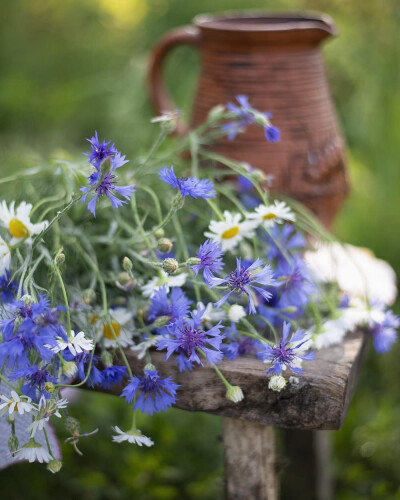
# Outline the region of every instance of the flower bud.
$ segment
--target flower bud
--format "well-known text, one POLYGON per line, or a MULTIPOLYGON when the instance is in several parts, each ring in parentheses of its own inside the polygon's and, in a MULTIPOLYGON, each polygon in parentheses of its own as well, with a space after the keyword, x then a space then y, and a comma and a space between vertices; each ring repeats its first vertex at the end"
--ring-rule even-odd
POLYGON ((236 304, 233 304, 229 309, 227 314, 228 318, 231 322, 236 323, 246 316, 246 313, 244 307, 240 305, 236 304))
POLYGON ((44 388, 46 391, 47 392, 51 394, 53 393, 55 389, 55 385, 52 382, 48 381, 44 383, 44 388))
POLYGON ((100 171, 102 175, 102 178, 108 173, 110 172, 112 166, 111 159, 112 158, 108 157, 101 162, 100 167, 100 171))
POLYGON ((133 265, 131 260, 126 256, 123 259, 122 266, 123 264, 123 269, 128 273, 130 273, 132 270, 133 265))
POLYGON ((273 375, 270 379, 268 385, 269 389, 273 390, 274 391, 279 392, 286 387, 287 383, 285 378, 281 375, 273 375))
POLYGON ((299 309, 295 306, 289 306, 284 309, 281 311, 289 314, 293 314, 297 312, 298 310, 299 309))
POLYGON ((158 229, 154 232, 154 234, 155 238, 160 239, 158 238, 163 238, 165 234, 165 233, 164 229, 160 228, 158 229))
POLYGON ((21 299, 23 302, 25 306, 25 307, 29 307, 33 305, 35 301, 34 302, 34 298, 30 295, 28 294, 24 294, 21 299))
POLYGON ((144 368, 144 370, 147 370, 156 371, 156 367, 151 363, 147 363, 144 368))
POLYGON ((172 207, 170 207, 176 211, 179 210, 183 207, 184 203, 184 199, 181 193, 179 192, 178 192, 172 201, 172 207))
POLYGON ((162 263, 162 268, 166 273, 171 274, 175 273, 179 266, 179 264, 177 260, 173 258, 166 258, 168 259, 164 259, 162 263))
POLYGON ((217 105, 210 109, 210 111, 208 113, 208 120, 211 121, 217 121, 224 117, 225 111, 225 107, 222 105, 217 105))
POLYGON ((19 443, 17 436, 15 434, 11 434, 11 435, 8 441, 8 447, 11 454, 15 453, 18 449, 19 443))
POLYGON ((157 249, 162 253, 166 253, 170 252, 173 246, 173 243, 167 238, 162 238, 158 240, 157 245, 157 249))
POLYGON ((75 362, 71 361, 63 361, 62 364, 62 374, 69 378, 74 378, 78 372, 78 368, 75 362))
POLYGON ((62 467, 63 463, 59 460, 54 459, 50 461, 49 461, 46 467, 47 470, 53 473, 56 473, 60 471, 62 467))
POLYGON ((130 292, 134 289, 135 283, 128 272, 122 272, 118 274, 118 279, 115 283, 118 288, 126 292, 130 292))
POLYGON ((201 259, 197 257, 190 257, 186 262, 187 266, 192 266, 199 265, 201 263, 201 259))
POLYGON ((59 266, 65 262, 65 254, 63 253, 58 253, 55 258, 55 262, 57 266, 59 266))
POLYGON ((109 367, 107 366, 112 366, 113 362, 113 358, 110 352, 105 350, 101 352, 101 360, 104 366, 109 367))
POLYGON ((171 319, 169 316, 160 316, 153 322, 154 328, 161 328, 169 323, 170 323, 171 319))
POLYGON ((90 289, 85 289, 82 293, 82 300, 85 305, 89 305, 94 303, 96 300, 96 294, 94 290, 89 288, 90 289))
POLYGON ((235 403, 237 403, 243 400, 244 396, 242 390, 240 386, 234 386, 230 385, 226 392, 225 398, 235 403))
POLYGON ((66 420, 65 427, 66 429, 72 436, 81 434, 80 433, 80 425, 79 421, 76 418, 68 416, 66 420))

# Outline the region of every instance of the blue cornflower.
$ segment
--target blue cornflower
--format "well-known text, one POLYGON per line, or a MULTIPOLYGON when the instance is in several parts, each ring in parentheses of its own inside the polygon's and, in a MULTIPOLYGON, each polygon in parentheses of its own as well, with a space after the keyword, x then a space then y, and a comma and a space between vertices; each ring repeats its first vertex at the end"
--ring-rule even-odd
POLYGON ((375 350, 379 353, 385 353, 389 351, 394 343, 397 339, 397 334, 396 330, 400 325, 400 318, 394 314, 389 310, 385 312, 384 317, 382 322, 375 321, 373 326, 369 329, 373 339, 373 343, 375 350))
POLYGON ((134 409, 140 409, 143 413, 152 415, 159 412, 164 411, 176 402, 176 392, 179 386, 172 381, 171 376, 163 379, 159 376, 156 370, 145 370, 143 376, 136 376, 132 377, 127 385, 122 392, 121 397, 124 397, 127 402, 131 403, 136 395, 136 401, 133 406, 134 409))
POLYGON ((77 374, 77 378, 82 381, 86 379, 87 372, 91 361, 92 361, 90 373, 88 378, 85 384, 91 387, 97 386, 101 386, 104 382, 102 373, 97 367, 99 360, 98 356, 94 355, 92 360, 92 357, 92 353, 87 351, 83 351, 83 352, 75 356, 72 355, 68 349, 63 352, 63 358, 67 361, 74 361, 77 365, 78 370, 77 374))
POLYGON ((101 373, 102 377, 102 381, 100 385, 105 389, 110 389, 114 385, 119 385, 127 374, 128 371, 126 366, 107 366, 101 373))
POLYGON ((94 167, 98 168, 102 162, 104 160, 109 157, 114 155, 117 151, 115 147, 114 143, 104 141, 101 143, 99 142, 98 135, 97 131, 95 131, 95 135, 90 139, 86 139, 91 145, 91 153, 84 153, 85 156, 89 157, 89 161, 94 167))
POLYGON ((291 306, 297 307, 300 311, 308 304, 312 295, 318 290, 311 276, 310 271, 305 261, 298 257, 292 259, 291 265, 287 261, 283 262, 280 262, 276 269, 276 273, 282 281, 280 303, 283 308, 291 306))
POLYGON ((10 271, 7 270, 4 275, 0 279, 0 296, 3 303, 7 303, 13 301, 17 293, 19 284, 16 280, 10 280, 10 271))
POLYGON ((223 343, 221 346, 221 350, 224 354, 226 358, 232 361, 233 360, 240 356, 247 355, 255 355, 262 345, 259 341, 248 337, 239 335, 237 331, 236 325, 232 322, 231 327, 225 330, 225 336, 229 343, 223 343))
POLYGON ((197 277, 199 271, 203 270, 203 276, 204 280, 208 283, 210 279, 214 277, 213 273, 221 271, 224 265, 222 261, 223 252, 219 243, 210 240, 206 240, 200 247, 197 256, 200 260, 200 263, 192 266, 191 267, 197 277))
POLYGON ((236 121, 227 123, 221 127, 223 131, 227 133, 228 140, 233 140, 238 133, 242 132, 250 125, 256 123, 263 126, 266 139, 269 142, 276 142, 280 140, 280 130, 276 127, 271 125, 270 118, 272 118, 272 114, 267 112, 263 113, 255 109, 249 104, 248 97, 244 95, 235 96, 239 105, 228 103, 226 107, 228 111, 232 114, 236 121))
POLYGON ((223 354, 220 349, 224 335, 220 333, 222 327, 220 322, 206 332, 203 328, 203 316, 205 309, 198 306, 197 310, 191 313, 191 317, 181 318, 171 325, 167 327, 171 338, 163 338, 158 341, 157 350, 167 349, 166 360, 170 357, 172 353, 177 352, 176 360, 180 371, 189 370, 193 369, 193 362, 204 366, 197 353, 201 350, 204 353, 207 360, 211 365, 218 362, 223 358, 223 354))
POLYGON ((84 203, 89 192, 94 191, 95 195, 88 204, 88 210, 96 217, 95 211, 98 198, 104 196, 108 197, 114 209, 116 209, 124 204, 132 197, 135 190, 135 185, 121 186, 116 185, 118 177, 114 172, 117 169, 126 164, 129 160, 125 160, 125 155, 122 156, 117 150, 111 160, 111 166, 108 171, 104 173, 101 165, 88 177, 89 187, 82 186, 79 190, 84 193, 81 198, 81 202, 84 203), (118 198, 115 194, 122 196, 125 200, 118 198))
MULTIPOLYGON (((186 316, 189 310, 189 307, 192 302, 186 296, 180 287, 173 287, 168 298, 168 288, 164 285, 154 292, 154 294, 151 300, 151 304, 147 319, 152 322, 157 318, 161 316, 168 316, 170 319, 170 323, 174 322, 178 319, 186 316)), ((167 333, 166 327, 156 329, 156 333, 162 334, 167 333)))
POLYGON ((268 251, 267 256, 268 260, 272 260, 276 259, 277 263, 281 268, 287 264, 286 257, 281 253, 281 248, 284 248, 289 255, 299 254, 306 246, 306 241, 302 233, 296 229, 295 225, 289 224, 278 225, 276 224, 270 229, 273 239, 266 232, 263 238, 268 246, 268 251), (280 243, 278 248, 276 242, 280 243))
POLYGON ((37 403, 42 395, 47 399, 51 396, 44 388, 45 383, 48 382, 57 383, 57 378, 50 376, 48 366, 38 367, 40 366, 33 365, 25 368, 21 368, 13 371, 9 377, 10 380, 17 380, 23 378, 27 379, 28 382, 21 387, 21 392, 30 397, 37 403), (36 394, 38 390, 39 394, 36 394))
POLYGON ((283 322, 283 333, 282 340, 277 344, 272 346, 268 344, 264 345, 263 350, 259 353, 262 360, 266 363, 272 364, 272 367, 267 371, 267 375, 272 374, 279 375, 288 368, 293 372, 300 375, 303 371, 301 364, 303 360, 309 361, 314 359, 314 352, 310 351, 306 353, 310 344, 310 335, 303 330, 298 329, 289 339, 291 324, 283 322))
POLYGON ((276 286, 276 282, 273 276, 273 271, 270 265, 263 265, 263 260, 258 258, 251 266, 242 265, 241 258, 237 256, 237 268, 223 279, 213 277, 210 281, 211 288, 215 286, 226 285, 230 291, 226 294, 216 303, 216 307, 221 307, 228 299, 230 295, 234 292, 247 295, 249 301, 248 310, 249 314, 255 314, 256 310, 253 296, 254 292, 258 292, 267 301, 271 298, 271 293, 256 285, 271 286, 276 286), (262 270, 257 271, 261 266, 262 270))
POLYGON ((183 198, 190 196, 194 198, 212 198, 216 196, 212 181, 207 179, 201 180, 194 177, 186 178, 177 178, 173 166, 169 169, 165 166, 159 173, 160 179, 174 188, 179 190, 183 198))

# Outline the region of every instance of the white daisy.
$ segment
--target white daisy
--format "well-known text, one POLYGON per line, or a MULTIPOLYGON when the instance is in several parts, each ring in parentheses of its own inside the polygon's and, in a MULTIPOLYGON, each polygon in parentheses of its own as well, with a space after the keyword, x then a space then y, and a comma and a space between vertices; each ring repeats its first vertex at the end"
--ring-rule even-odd
MULTIPOLYGON (((226 319, 226 314, 225 310, 217 309, 214 307, 212 302, 207 303, 206 307, 201 301, 197 304, 200 305, 203 310, 204 308, 204 312, 202 318, 204 323, 205 322, 215 322, 222 321, 226 319)), ((197 306, 195 310, 196 312, 197 308, 197 306)))
POLYGON ((148 447, 152 446, 155 443, 148 437, 143 435, 140 430, 131 430, 127 432, 123 432, 119 427, 116 426, 112 428, 117 434, 112 437, 113 442, 121 443, 122 442, 127 441, 132 444, 136 444, 140 446, 144 445, 148 447))
POLYGON ((17 460, 27 460, 31 463, 36 461, 42 463, 48 463, 52 458, 48 451, 40 444, 35 441, 32 437, 23 447, 16 451, 14 458, 17 460))
POLYGON ((274 204, 268 205, 259 205, 255 210, 255 212, 251 213, 248 217, 257 221, 258 223, 263 225, 268 228, 276 224, 281 224, 285 221, 289 221, 294 222, 296 219, 295 214, 291 210, 289 206, 287 206, 285 202, 281 201, 275 200, 274 204))
POLYGON ((7 270, 9 270, 11 261, 11 253, 9 248, 5 241, 0 236, 0 277, 4 275, 7 270))
POLYGON ((161 338, 164 338, 160 335, 154 335, 149 338, 149 339, 137 344, 130 347, 130 350, 137 352, 137 357, 139 360, 144 358, 146 354, 147 350, 156 345, 161 338))
POLYGON ((49 420, 52 415, 54 415, 61 419, 62 416, 59 410, 67 407, 68 403, 68 399, 64 399, 52 400, 54 399, 46 400, 43 395, 39 400, 38 414, 36 419, 28 426, 27 430, 31 432, 31 435, 33 438, 38 430, 42 431, 45 425, 49 420))
POLYGON ((240 305, 236 304, 234 304, 229 308, 228 313, 228 318, 231 322, 236 323, 246 316, 246 313, 244 307, 240 305))
POLYGON ((342 316, 336 319, 331 319, 326 321, 322 323, 321 327, 321 331, 313 335, 313 347, 318 350, 322 348, 328 347, 332 345, 339 344, 342 340, 346 333, 349 329, 347 325, 342 316))
POLYGON ((83 350, 89 351, 93 349, 94 345, 93 340, 86 338, 84 332, 82 331, 75 335, 75 331, 71 330, 71 333, 66 342, 62 337, 57 337, 57 346, 52 347, 48 344, 45 344, 45 347, 50 348, 53 352, 57 353, 64 350, 68 348, 73 356, 75 356, 83 352, 83 350))
POLYGON ((257 225, 257 222, 247 220, 241 221, 242 215, 238 213, 233 214, 226 210, 224 213, 225 221, 219 221, 211 220, 209 227, 210 232, 204 232, 205 236, 219 243, 223 251, 230 250, 236 247, 239 242, 244 238, 252 238, 254 235, 254 230, 257 225))
POLYGON ((156 290, 165 285, 167 288, 167 293, 170 287, 180 287, 184 285, 186 281, 188 274, 186 273, 182 273, 175 275, 169 275, 165 272, 161 270, 161 276, 154 277, 144 285, 142 287, 142 292, 143 296, 151 298, 156 290))
POLYGON ((15 201, 11 202, 9 208, 4 200, 0 204, 0 224, 8 229, 12 237, 9 243, 12 245, 26 238, 30 241, 30 236, 41 233, 48 225, 48 221, 43 221, 34 225, 30 219, 30 213, 33 205, 22 201, 16 209, 15 206, 15 201))
POLYGON ((4 395, 0 395, 0 400, 5 401, 0 404, 0 416, 4 415, 8 411, 9 415, 13 414, 14 412, 18 412, 21 416, 26 412, 30 412, 34 407, 31 403, 31 398, 27 396, 19 396, 13 389, 11 392, 11 398, 4 395))
POLYGON ((103 337, 104 341, 104 346, 107 348, 119 346, 113 334, 117 337, 119 345, 126 347, 132 343, 131 336, 131 331, 129 331, 129 326, 131 326, 130 330, 132 330, 132 314, 126 308, 119 307, 109 310, 110 320, 112 328, 111 328, 107 321, 97 316, 92 317, 91 322, 94 326, 100 338, 103 337))

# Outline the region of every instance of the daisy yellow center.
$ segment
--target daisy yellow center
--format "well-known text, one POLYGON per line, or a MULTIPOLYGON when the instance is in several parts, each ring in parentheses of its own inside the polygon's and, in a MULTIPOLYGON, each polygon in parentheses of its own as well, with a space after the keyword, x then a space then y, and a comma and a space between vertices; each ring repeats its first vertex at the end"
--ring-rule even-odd
MULTIPOLYGON (((14 412, 18 412, 18 403, 15 403, 14 410, 14 412)), ((14 402, 15 401, 10 401, 12 402, 8 403, 8 407, 10 408, 11 406, 14 402)))
POLYGON ((266 220, 270 220, 276 218, 276 214, 274 213, 270 212, 268 213, 264 215, 263 214, 263 219, 266 220))
POLYGON ((236 236, 239 232, 239 226, 234 226, 224 231, 221 236, 223 240, 224 239, 231 239, 236 236))
POLYGON ((99 318, 99 316, 98 315, 94 315, 90 317, 90 324, 92 324, 92 325, 97 322, 97 321, 99 318))
POLYGON ((17 238, 23 238, 29 236, 29 231, 27 227, 18 219, 14 217, 10 220, 9 225, 9 230, 12 236, 16 237, 17 238))
POLYGON ((112 330, 109 324, 105 324, 103 329, 103 333, 106 338, 112 340, 113 340, 120 335, 120 326, 117 322, 113 321, 111 322, 112 328, 112 330), (115 338, 114 336, 115 333, 115 338))

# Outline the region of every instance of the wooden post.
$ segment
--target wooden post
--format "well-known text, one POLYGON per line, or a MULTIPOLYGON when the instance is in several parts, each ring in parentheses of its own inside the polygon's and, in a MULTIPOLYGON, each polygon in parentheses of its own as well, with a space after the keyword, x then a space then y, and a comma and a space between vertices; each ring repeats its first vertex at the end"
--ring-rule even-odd
POLYGON ((223 418, 223 431, 225 478, 225 500, 278 500, 278 482, 276 474, 276 460, 274 430, 272 426, 267 426, 253 422, 230 418, 223 418))

